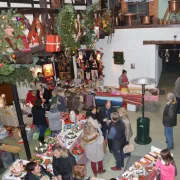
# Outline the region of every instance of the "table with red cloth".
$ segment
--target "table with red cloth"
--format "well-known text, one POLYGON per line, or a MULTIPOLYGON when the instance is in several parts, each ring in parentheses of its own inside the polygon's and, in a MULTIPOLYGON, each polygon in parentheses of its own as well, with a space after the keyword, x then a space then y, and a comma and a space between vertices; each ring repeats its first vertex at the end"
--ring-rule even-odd
MULTIPOLYGON (((122 97, 123 99, 123 104, 132 104, 137 106, 140 107, 142 106, 142 94, 132 94, 128 93, 114 92, 96 92, 96 96, 111 97, 122 97)), ((146 103, 148 101, 155 102, 157 103, 159 98, 158 97, 160 96, 156 95, 145 95, 144 98, 146 103)))

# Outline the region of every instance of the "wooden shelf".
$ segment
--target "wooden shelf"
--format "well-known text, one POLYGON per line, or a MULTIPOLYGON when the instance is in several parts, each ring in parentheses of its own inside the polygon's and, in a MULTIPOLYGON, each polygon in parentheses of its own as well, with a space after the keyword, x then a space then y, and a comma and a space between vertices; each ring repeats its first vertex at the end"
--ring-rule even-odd
POLYGON ((39 13, 39 14, 54 13, 58 13, 60 9, 45 8, 23 8, 15 7, 11 8, 5 7, 0 7, 0 11, 4 10, 6 11, 10 9, 17 10, 18 13, 27 14, 35 14, 39 13))

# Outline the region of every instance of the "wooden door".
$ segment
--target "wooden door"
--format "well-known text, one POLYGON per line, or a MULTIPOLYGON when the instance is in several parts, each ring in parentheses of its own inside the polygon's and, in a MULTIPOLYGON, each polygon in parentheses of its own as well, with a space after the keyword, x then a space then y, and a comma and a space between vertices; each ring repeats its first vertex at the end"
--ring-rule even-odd
POLYGON ((10 84, 0 84, 0 95, 3 94, 7 95, 6 96, 6 101, 7 105, 12 105, 13 100, 13 96, 11 86, 10 84))

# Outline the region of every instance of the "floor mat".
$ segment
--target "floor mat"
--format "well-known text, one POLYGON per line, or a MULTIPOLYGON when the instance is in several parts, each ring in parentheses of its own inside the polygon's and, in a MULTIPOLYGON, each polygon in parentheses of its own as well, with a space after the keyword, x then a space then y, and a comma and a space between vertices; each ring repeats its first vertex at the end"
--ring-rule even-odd
POLYGON ((159 95, 165 95, 165 90, 160 90, 159 95))

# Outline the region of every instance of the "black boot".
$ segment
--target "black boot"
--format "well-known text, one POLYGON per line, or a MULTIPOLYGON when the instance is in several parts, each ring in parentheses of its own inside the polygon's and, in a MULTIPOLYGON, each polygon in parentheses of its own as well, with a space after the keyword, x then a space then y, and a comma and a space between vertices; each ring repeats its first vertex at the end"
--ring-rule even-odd
POLYGON ((38 139, 42 144, 46 143, 44 141, 44 137, 40 137, 40 135, 38 139))

